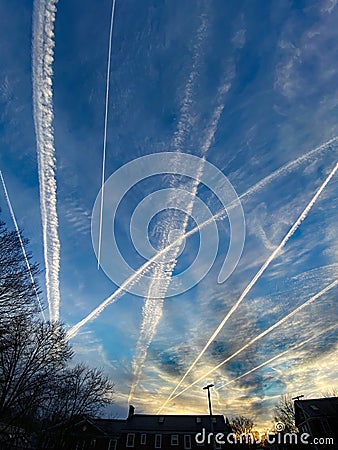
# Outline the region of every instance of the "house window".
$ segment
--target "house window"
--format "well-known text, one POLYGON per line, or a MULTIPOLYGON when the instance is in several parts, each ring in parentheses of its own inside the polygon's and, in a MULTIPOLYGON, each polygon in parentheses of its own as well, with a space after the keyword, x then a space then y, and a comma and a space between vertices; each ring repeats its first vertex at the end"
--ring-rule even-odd
POLYGON ((196 417, 196 423, 200 424, 202 421, 201 417, 196 417))
POLYGON ((159 423, 164 423, 165 418, 162 416, 160 417, 159 418, 159 423))
POLYGON ((184 449, 191 449, 191 436, 189 435, 184 435, 184 449))
POLYGON ((212 423, 217 423, 217 418, 216 417, 212 417, 212 423))
POLYGON ((179 444, 179 437, 176 433, 175 435, 171 435, 171 446, 178 446, 179 444))
POLYGON ((146 443, 146 434, 144 433, 145 434, 141 434, 141 439, 140 441, 141 445, 145 445, 146 443))
POLYGON ((110 439, 109 441, 108 450, 116 450, 117 446, 117 440, 113 439, 115 440, 110 439))
POLYGON ((162 435, 160 434, 156 434, 155 437, 155 448, 161 448, 162 444, 162 435))
POLYGON ((135 435, 134 433, 129 433, 128 432, 127 437, 126 447, 134 447, 135 435))

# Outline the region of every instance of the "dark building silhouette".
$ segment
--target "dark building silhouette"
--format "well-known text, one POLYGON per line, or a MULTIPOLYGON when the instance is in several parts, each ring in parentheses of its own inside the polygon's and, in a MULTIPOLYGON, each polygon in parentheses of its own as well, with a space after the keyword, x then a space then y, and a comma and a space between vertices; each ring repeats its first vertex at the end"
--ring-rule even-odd
POLYGON ((107 450, 114 450, 118 448, 117 444, 120 438, 121 430, 126 421, 118 419, 96 419, 83 416, 78 416, 69 421, 62 421, 47 429, 43 439, 40 443, 39 447, 43 449, 50 449, 57 450, 61 449, 78 450, 86 449, 107 450))
POLYGON ((314 442, 313 448, 318 449, 338 449, 338 397, 332 397, 330 398, 309 399, 303 400, 297 400, 294 402, 295 410, 295 422, 300 434, 305 433, 309 434, 310 436, 309 440, 314 442), (333 440, 333 444, 326 439, 330 438, 333 440))
MULTIPOLYGON (((226 436, 231 432, 231 428, 222 415, 213 415, 212 419, 209 415, 159 415, 135 414, 134 407, 130 406, 127 419, 93 419, 85 417, 77 417, 70 423, 59 423, 49 429, 42 448, 50 449, 85 450, 89 449, 104 450, 119 450, 124 449, 145 450, 149 449, 176 450, 194 450, 213 449, 210 439, 208 444, 208 435, 211 429, 211 420, 215 435, 220 432, 224 437, 218 439, 226 441, 226 436), (199 444, 195 441, 198 434, 199 444)), ((215 443, 215 448, 221 450, 227 446, 215 443)))
MULTIPOLYGON (((160 415, 134 414, 134 410, 131 406, 125 426, 121 428, 121 435, 119 444, 121 449, 132 448, 136 450, 148 449, 161 449, 165 450, 169 449, 173 450, 178 449, 209 449, 213 448, 208 439, 208 435, 211 429, 211 417, 208 415, 160 415), (199 445, 196 441, 196 435, 198 435, 199 445)), ((231 432, 230 427, 226 423, 223 415, 212 415, 214 434, 223 433, 225 442, 227 434, 231 432)), ((216 448, 220 449, 226 446, 216 444, 216 448)))

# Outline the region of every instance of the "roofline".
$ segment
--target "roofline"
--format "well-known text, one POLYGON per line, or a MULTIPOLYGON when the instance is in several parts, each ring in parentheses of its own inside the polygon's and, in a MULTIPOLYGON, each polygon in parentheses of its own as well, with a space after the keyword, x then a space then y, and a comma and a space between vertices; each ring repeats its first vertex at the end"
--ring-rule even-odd
MULTIPOLYGON (((192 415, 184 414, 162 414, 164 415, 156 414, 135 414, 131 417, 141 417, 139 416, 146 417, 159 417, 157 418, 164 417, 190 417, 194 418, 199 417, 204 418, 202 417, 208 418, 211 416, 208 414, 196 414, 192 415)), ((220 414, 213 414, 212 417, 223 417, 224 419, 224 415, 220 414)))
POLYGON ((338 400, 338 397, 320 397, 322 398, 317 398, 301 399, 293 401, 296 403, 299 402, 299 403, 304 402, 321 401, 327 401, 334 400, 338 400))

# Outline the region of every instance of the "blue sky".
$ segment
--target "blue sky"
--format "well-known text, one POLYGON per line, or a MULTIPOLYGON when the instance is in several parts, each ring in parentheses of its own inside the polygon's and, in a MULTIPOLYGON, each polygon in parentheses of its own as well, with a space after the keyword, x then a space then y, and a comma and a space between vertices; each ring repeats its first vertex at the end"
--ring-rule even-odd
MULTIPOLYGON (((228 248, 229 224, 226 218, 217 222, 220 244, 214 266, 197 285, 185 293, 153 302, 127 292, 79 330, 72 340, 78 358, 103 368, 117 384, 114 414, 125 416, 130 388, 134 385, 133 402, 139 412, 154 413, 161 407, 264 262, 272 254, 336 164, 338 142, 334 141, 300 160, 302 156, 338 136, 337 6, 334 0, 317 2, 289 1, 270 2, 248 1, 116 1, 112 47, 106 157, 106 178, 133 159, 159 152, 186 153, 205 158, 225 174, 241 199, 246 225, 246 238, 240 262, 225 283, 217 284, 217 277, 228 248), (256 184, 293 160, 297 162, 262 184, 256 184), (144 304, 150 315, 145 322, 144 304)), ((202 378, 198 383, 167 404, 163 412, 207 413, 207 404, 201 388, 210 381, 219 387, 287 350, 281 357, 213 393, 214 410, 229 416, 240 414, 253 415, 260 426, 271 426, 272 408, 282 393, 318 396, 337 385, 337 287, 333 287, 285 322, 204 379, 202 375, 336 280, 338 269, 337 225, 337 174, 330 181, 301 225, 248 293, 178 390, 202 378)), ((119 288, 98 268, 91 238, 91 213, 101 185, 106 80, 111 1, 96 1, 58 2, 55 20, 52 93, 57 216, 60 247, 60 318, 70 329, 119 288)), ((45 268, 37 147, 34 120, 32 77, 32 1, 0 0, 0 165, 19 225, 30 240, 35 259, 45 268)), ((130 217, 141 200, 152 192, 172 186, 194 192, 194 185, 189 179, 166 175, 154 177, 133 188, 122 202, 115 223, 116 238, 121 252, 135 270, 146 260, 134 250, 129 234, 130 217)), ((153 220, 149 228, 151 243, 160 249, 171 229, 182 223, 182 215, 166 211, 153 220)), ((199 238, 189 237, 172 274, 179 274, 197 254, 199 238)), ((222 204, 205 186, 197 185, 195 194, 216 214, 222 204)), ((3 217, 11 227, 11 221, 3 192, 0 196, 3 217)), ((47 300, 45 273, 39 278, 47 300)), ((190 219, 186 231, 195 225, 190 219)))

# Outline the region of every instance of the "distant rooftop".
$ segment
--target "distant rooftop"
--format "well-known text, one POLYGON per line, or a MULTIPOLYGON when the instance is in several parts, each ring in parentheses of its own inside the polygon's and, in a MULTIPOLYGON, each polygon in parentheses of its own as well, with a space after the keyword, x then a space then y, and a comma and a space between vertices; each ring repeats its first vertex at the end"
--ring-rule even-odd
MULTIPOLYGON (((159 415, 137 414, 133 414, 126 422, 125 430, 142 429, 145 431, 163 430, 169 432, 172 430, 185 432, 184 431, 188 430, 192 431, 196 430, 196 432, 200 431, 202 427, 209 428, 210 426, 210 415, 159 415)), ((213 415, 212 418, 215 430, 224 430, 227 426, 223 415, 213 415)))
POLYGON ((328 398, 309 399, 295 400, 296 416, 297 414, 297 408, 299 408, 309 417, 333 416, 338 415, 338 397, 326 397, 328 398))

